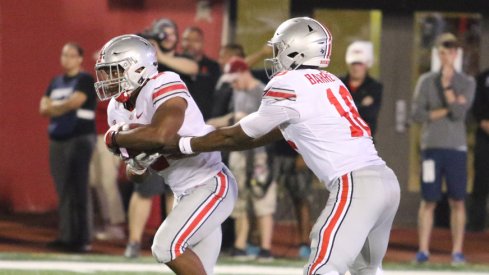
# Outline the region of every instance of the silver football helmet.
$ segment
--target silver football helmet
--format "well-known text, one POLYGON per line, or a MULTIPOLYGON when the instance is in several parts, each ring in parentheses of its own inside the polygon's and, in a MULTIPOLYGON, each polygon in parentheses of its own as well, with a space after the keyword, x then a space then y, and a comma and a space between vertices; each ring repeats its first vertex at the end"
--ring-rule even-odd
POLYGON ((95 66, 97 80, 95 87, 97 94, 101 100, 106 100, 114 96, 120 102, 124 102, 128 100, 132 92, 146 83, 147 80, 157 74, 157 63, 156 52, 153 46, 145 39, 136 35, 129 34, 116 37, 112 39, 103 46, 95 66))
POLYGON ((267 44, 273 48, 273 58, 269 59, 265 59, 265 66, 268 77, 271 78, 279 72, 286 70, 294 70, 303 65, 321 67, 326 67, 329 65, 332 43, 332 36, 329 30, 314 19, 307 17, 296 17, 288 20, 282 23, 277 29, 272 39, 267 44))

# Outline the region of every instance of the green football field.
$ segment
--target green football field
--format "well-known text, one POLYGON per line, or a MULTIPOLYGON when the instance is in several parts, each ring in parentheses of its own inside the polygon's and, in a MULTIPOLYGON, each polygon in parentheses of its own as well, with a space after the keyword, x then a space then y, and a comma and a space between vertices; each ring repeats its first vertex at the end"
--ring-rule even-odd
MULTIPOLYGON (((117 256, 95 255, 40 254, 36 253, 0 253, 0 274, 25 275, 32 275, 36 274, 47 275, 78 274, 172 274, 166 266, 155 263, 153 257, 144 257, 134 260, 130 260, 117 256)), ((302 275, 303 261, 284 259, 277 259, 270 263, 244 262, 235 261, 229 258, 223 257, 219 261, 214 274, 227 275, 302 275)), ((423 265, 386 263, 384 267, 386 275, 430 275, 453 274, 464 275, 489 274, 489 265, 468 265, 453 267, 449 265, 435 264, 423 265)))

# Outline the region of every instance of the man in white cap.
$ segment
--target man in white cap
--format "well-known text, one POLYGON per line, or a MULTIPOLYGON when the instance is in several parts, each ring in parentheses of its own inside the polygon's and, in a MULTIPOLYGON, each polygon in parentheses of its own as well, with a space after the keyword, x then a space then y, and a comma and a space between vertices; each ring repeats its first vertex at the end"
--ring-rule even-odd
POLYGON ((370 127, 372 135, 373 137, 375 135, 377 127, 377 119, 381 104, 383 87, 381 83, 371 77, 368 73, 369 68, 373 65, 373 46, 371 42, 365 41, 356 41, 349 45, 346 54, 346 62, 348 66, 348 74, 339 79, 346 85, 352 96, 360 114, 360 115, 370 127))

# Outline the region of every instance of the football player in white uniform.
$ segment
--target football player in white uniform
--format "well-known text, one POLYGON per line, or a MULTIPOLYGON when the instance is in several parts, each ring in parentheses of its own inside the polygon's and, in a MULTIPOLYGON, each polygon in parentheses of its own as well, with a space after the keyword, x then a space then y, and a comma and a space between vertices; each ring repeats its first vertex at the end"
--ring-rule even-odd
POLYGON ((157 261, 166 264, 177 274, 194 275, 212 274, 219 253, 221 240, 221 223, 231 214, 237 195, 236 181, 221 161, 220 153, 216 152, 201 154, 179 159, 167 159, 165 155, 147 152, 147 149, 155 148, 178 135, 185 136, 194 136, 203 135, 211 131, 212 127, 205 125, 201 112, 178 75, 172 72, 157 73, 156 51, 147 40, 135 35, 124 35, 114 38, 106 43, 101 51, 95 67, 97 75, 96 91, 101 100, 111 99, 108 109, 108 121, 112 126, 106 134, 106 144, 112 151, 126 158, 128 174, 133 180, 140 181, 150 172, 158 173, 171 188, 175 195, 176 202, 173 210, 159 228, 154 238, 152 252, 157 261), (122 124, 129 124, 125 128, 122 124))
POLYGON ((319 68, 328 66, 332 39, 330 32, 318 22, 308 17, 288 19, 279 26, 269 44, 273 47, 274 57, 268 60, 272 66, 272 78, 265 89, 259 110, 247 116, 234 126, 219 129, 200 137, 182 137, 165 147, 166 152, 179 151, 184 154, 222 150, 241 150, 262 145, 276 139, 285 138, 303 157, 306 163, 321 181, 325 183, 330 195, 326 205, 311 231, 311 255, 303 274, 323 274, 334 275, 343 274, 348 270, 353 274, 382 274, 381 263, 386 251, 392 224, 400 199, 400 188, 395 174, 378 155, 373 143, 369 128, 359 115, 349 91, 337 77, 319 68))

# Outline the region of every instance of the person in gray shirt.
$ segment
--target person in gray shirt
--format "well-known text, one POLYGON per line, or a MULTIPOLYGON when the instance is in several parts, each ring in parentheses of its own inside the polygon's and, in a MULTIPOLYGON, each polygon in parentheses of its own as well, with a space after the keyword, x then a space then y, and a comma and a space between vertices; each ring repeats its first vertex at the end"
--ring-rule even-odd
POLYGON ((421 263, 429 261, 429 245, 433 222, 434 209, 441 197, 442 187, 442 178, 445 178, 451 212, 451 227, 453 239, 452 258, 452 264, 460 264, 466 262, 462 251, 466 216, 464 200, 466 195, 467 173, 467 147, 465 121, 466 114, 472 103, 475 91, 475 82, 473 78, 464 74, 455 71, 454 64, 457 56, 458 44, 456 37, 449 33, 438 36, 436 46, 442 69, 438 72, 431 72, 423 74, 419 79, 416 88, 412 105, 412 121, 422 124, 421 135, 422 172, 421 179, 422 200, 420 205, 418 221, 419 237, 419 250, 416 256, 416 262, 421 263))
MULTIPOLYGON (((260 249, 257 256, 258 261, 267 261, 272 260, 271 247, 273 231, 273 215, 276 209, 276 185, 268 180, 267 154, 262 146, 251 150, 235 152, 231 152, 229 156, 229 166, 238 183, 238 199, 231 215, 235 220, 235 232, 236 236, 231 254, 232 258, 244 260, 254 258, 253 254, 249 256, 246 251, 250 226, 247 208, 251 208, 257 220, 260 236, 260 249)), ((260 105, 265 85, 253 76, 245 59, 238 57, 232 57, 224 67, 224 73, 218 83, 218 87, 227 83, 231 86, 228 92, 232 93, 228 108, 228 114, 208 120, 206 123, 217 128, 232 125, 247 115, 256 111, 260 105)))

